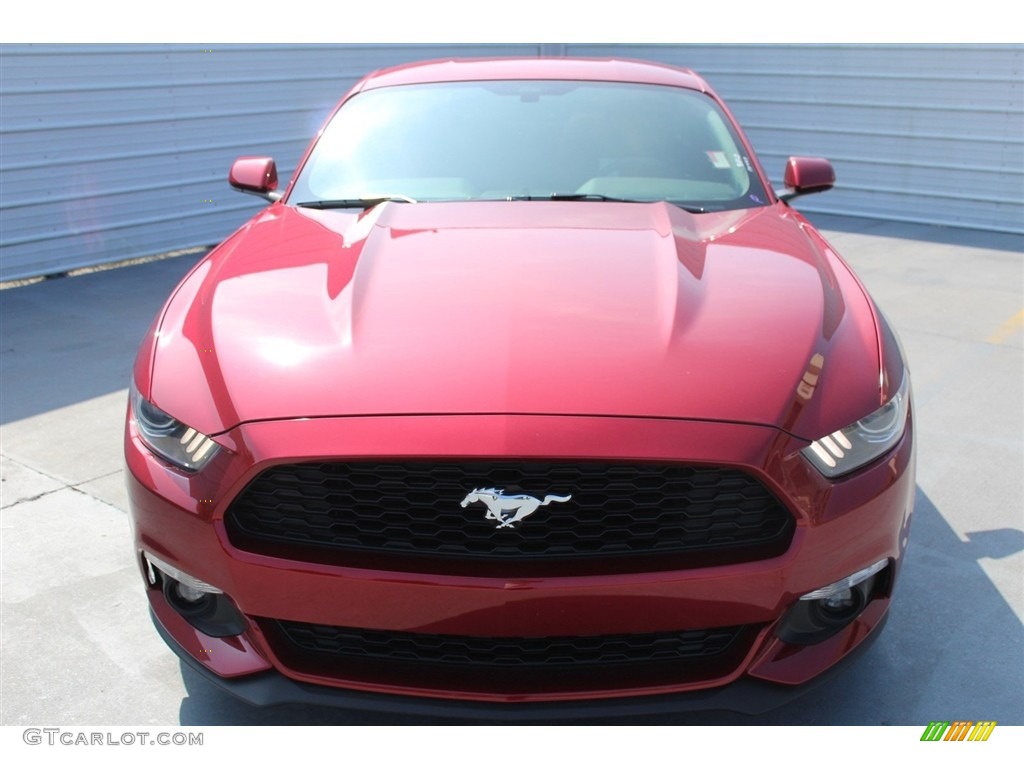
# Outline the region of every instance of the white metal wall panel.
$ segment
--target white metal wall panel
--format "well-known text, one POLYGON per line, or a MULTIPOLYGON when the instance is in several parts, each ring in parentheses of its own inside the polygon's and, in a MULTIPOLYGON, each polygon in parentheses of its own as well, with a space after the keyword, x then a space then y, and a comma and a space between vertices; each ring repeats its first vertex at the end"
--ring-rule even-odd
POLYGON ((231 190, 225 180, 231 161, 240 154, 274 155, 284 184, 329 110, 357 79, 372 69, 409 61, 446 56, 539 55, 541 45, 439 45, 259 46, 51 45, 2 45, 0 57, 0 280, 62 272, 68 269, 221 241, 264 203, 231 190))
POLYGON ((779 185, 786 158, 791 155, 821 155, 833 161, 837 174, 837 187, 826 194, 801 198, 795 203, 803 210, 1022 233, 1024 222, 1024 46, 946 45, 880 46, 848 45, 758 46, 741 45, 613 46, 567 45, 568 55, 611 56, 652 59, 695 69, 722 95, 744 126, 774 184, 779 185))
POLYGON ((801 198, 797 205, 807 210, 1024 233, 1024 46, 905 46, 557 45, 478 45, 218 46, 0 45, 0 280, 39 274, 220 241, 263 204, 228 189, 225 173, 238 154, 274 155, 284 182, 327 112, 354 81, 371 69, 417 59, 452 56, 565 54, 655 59, 696 69, 724 96, 746 128, 776 185, 788 155, 823 155, 835 162, 839 185, 828 194, 801 198))

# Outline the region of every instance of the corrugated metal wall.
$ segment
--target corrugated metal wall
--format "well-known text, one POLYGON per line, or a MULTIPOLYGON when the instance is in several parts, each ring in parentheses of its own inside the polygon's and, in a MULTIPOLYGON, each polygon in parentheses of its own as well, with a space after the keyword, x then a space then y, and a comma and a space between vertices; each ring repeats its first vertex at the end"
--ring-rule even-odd
POLYGON ((285 179, 334 101, 362 74, 383 65, 443 56, 568 54, 656 59, 698 70, 728 100, 777 184, 786 156, 807 153, 831 158, 840 181, 832 193, 800 199, 801 209, 1024 233, 1024 106, 1021 46, 622 46, 565 45, 449 46, 350 45, 344 46, 0 46, 0 278, 5 280, 219 241, 262 205, 261 201, 232 192, 224 182, 230 162, 240 154, 273 154, 285 179))
POLYGON ((538 55, 540 45, 463 46, 290 46, 74 45, 3 45, 0 54, 0 280, 60 272, 71 268, 219 242, 266 203, 231 190, 225 181, 230 164, 240 154, 269 154, 276 158, 283 183, 287 180, 312 136, 343 93, 369 70, 408 61, 445 56, 538 55))
POLYGON ((751 139, 764 167, 778 187, 789 155, 817 155, 829 158, 835 165, 838 185, 827 194, 801 198, 796 204, 801 210, 1024 233, 1024 47, 967 45, 868 46, 862 45, 752 46, 704 45, 674 46, 568 46, 568 55, 652 58, 697 70, 727 102, 751 139))

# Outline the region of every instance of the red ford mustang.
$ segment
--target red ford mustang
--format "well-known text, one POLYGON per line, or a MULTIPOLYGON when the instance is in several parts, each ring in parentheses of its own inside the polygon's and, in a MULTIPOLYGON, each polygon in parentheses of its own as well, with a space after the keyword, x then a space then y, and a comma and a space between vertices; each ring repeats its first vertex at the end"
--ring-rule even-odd
POLYGON ((440 61, 376 72, 344 97, 281 194, 271 158, 240 158, 229 182, 272 203, 199 263, 175 290, 145 338, 135 364, 125 442, 135 549, 158 630, 183 660, 216 684, 253 703, 309 702, 377 709, 518 717, 725 707, 754 713, 777 704, 878 637, 907 542, 915 486, 909 376, 894 332, 850 269, 787 199, 832 186, 833 168, 822 158, 790 158, 782 193, 773 190, 739 127, 715 93, 693 72, 635 61, 533 60, 440 61))

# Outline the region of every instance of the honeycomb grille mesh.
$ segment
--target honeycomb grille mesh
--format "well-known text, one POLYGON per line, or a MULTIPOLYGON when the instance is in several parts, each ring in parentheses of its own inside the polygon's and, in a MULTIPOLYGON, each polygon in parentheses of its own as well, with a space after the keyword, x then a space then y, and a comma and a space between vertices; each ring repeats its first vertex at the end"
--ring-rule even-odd
POLYGON ((453 561, 578 561, 582 559, 681 556, 680 568, 699 553, 714 555, 715 562, 735 562, 779 554, 788 546, 794 525, 793 517, 758 480, 739 470, 672 465, 537 461, 467 461, 459 462, 322 462, 274 466, 262 472, 240 493, 227 510, 226 525, 232 544, 243 549, 273 552, 274 546, 286 546, 290 552, 353 553, 438 558, 453 561), (499 528, 500 519, 488 519, 485 502, 461 503, 472 490, 492 487, 508 495, 572 497, 567 501, 552 500, 518 522, 499 528))
POLYGON ((716 657, 725 652, 745 628, 731 627, 656 633, 589 636, 521 638, 509 637, 478 637, 375 631, 282 621, 277 624, 290 646, 307 653, 324 654, 358 660, 375 660, 474 667, 547 668, 670 662, 716 657))

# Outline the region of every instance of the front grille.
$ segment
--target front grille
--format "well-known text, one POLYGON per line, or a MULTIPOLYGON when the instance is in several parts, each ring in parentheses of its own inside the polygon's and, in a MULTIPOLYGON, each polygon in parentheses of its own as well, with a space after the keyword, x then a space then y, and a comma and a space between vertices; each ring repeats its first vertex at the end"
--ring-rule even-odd
POLYGON ((259 618, 259 625, 278 662, 286 669, 325 684, 367 683, 428 691, 457 691, 487 694, 586 693, 719 680, 733 673, 749 652, 760 628, 756 625, 637 634, 551 637, 485 637, 357 629, 259 618))
POLYGON ((426 569, 444 571, 469 562, 482 574, 484 564, 519 565, 517 573, 546 565, 571 565, 574 573, 636 570, 640 558, 651 568, 680 568, 748 561, 781 554, 788 547, 794 526, 793 517, 758 480, 738 470, 657 464, 615 464, 591 462, 466 461, 458 462, 324 462, 275 466, 264 471, 243 490, 226 511, 226 526, 231 543, 242 549, 293 558, 360 565, 360 556, 375 568, 408 563, 403 557, 424 560, 426 569), (572 499, 548 503, 513 525, 499 528, 482 501, 461 506, 469 491, 492 487, 507 495, 526 494, 542 500, 549 495, 572 499))

